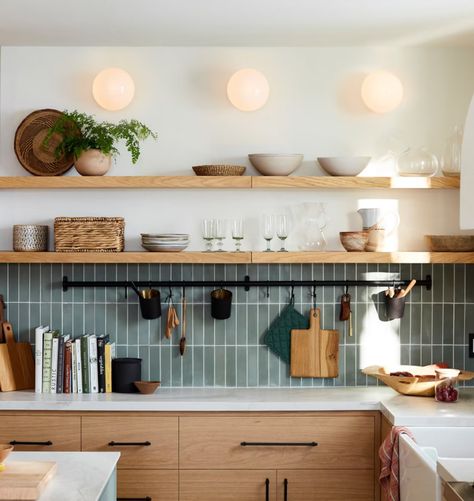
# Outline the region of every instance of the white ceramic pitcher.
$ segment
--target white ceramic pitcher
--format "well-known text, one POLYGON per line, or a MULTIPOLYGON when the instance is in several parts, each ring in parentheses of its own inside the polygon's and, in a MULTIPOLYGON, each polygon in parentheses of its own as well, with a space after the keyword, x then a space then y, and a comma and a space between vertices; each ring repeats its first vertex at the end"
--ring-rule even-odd
POLYGON ((400 221, 399 214, 394 210, 383 208, 378 208, 362 208, 357 211, 362 218, 363 224, 363 230, 370 230, 374 229, 381 230, 385 230, 385 234, 388 235, 394 232, 398 228, 400 221))

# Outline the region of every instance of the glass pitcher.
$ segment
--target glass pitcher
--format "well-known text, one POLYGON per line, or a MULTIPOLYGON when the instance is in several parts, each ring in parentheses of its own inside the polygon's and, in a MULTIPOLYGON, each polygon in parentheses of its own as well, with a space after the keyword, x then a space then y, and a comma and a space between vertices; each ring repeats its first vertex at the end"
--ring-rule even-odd
POLYGON ((454 129, 453 133, 447 140, 443 157, 442 158, 442 171, 445 176, 454 177, 460 176, 461 166, 461 155, 463 136, 463 130, 457 126, 454 129))
POLYGON ((292 208, 292 213, 295 230, 295 235, 297 239, 297 246, 299 250, 306 251, 325 251, 327 243, 324 233, 328 220, 326 214, 326 205, 323 203, 304 203, 292 208))
POLYGON ((435 175, 438 169, 438 160, 436 156, 423 147, 421 148, 408 148, 399 156, 397 162, 398 172, 400 176, 423 176, 430 177, 435 175))

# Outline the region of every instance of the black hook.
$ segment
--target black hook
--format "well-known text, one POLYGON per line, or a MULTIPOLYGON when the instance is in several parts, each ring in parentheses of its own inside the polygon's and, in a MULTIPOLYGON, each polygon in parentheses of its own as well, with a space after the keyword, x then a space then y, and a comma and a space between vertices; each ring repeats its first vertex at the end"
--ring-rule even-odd
POLYGON ((269 289, 269 285, 267 285, 266 290, 266 298, 269 298, 270 296, 269 289))
POLYGON ((313 309, 316 309, 317 303, 317 299, 316 284, 313 284, 312 290, 312 294, 311 295, 313 299, 313 309))
POLYGON ((294 300, 295 296, 294 292, 295 288, 295 287, 292 283, 291 287, 290 298, 292 300, 294 300))
POLYGON ((349 295, 349 285, 346 284, 345 287, 345 294, 346 296, 349 295))
POLYGON ((182 292, 182 298, 185 299, 186 297, 186 287, 187 286, 183 285, 182 292))

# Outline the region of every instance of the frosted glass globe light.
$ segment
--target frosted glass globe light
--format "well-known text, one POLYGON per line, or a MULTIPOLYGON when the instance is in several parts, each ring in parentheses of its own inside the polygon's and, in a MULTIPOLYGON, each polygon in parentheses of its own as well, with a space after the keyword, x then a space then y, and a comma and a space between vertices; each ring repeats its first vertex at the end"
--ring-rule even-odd
POLYGON ((387 113, 397 108, 403 100, 403 86, 399 78, 389 72, 381 70, 369 74, 363 81, 361 89, 361 97, 366 106, 372 111, 376 113, 387 113))
POLYGON ((227 88, 227 95, 233 106, 242 111, 255 111, 263 107, 267 101, 269 96, 269 85, 265 76, 260 72, 254 69, 247 68, 240 70, 233 74, 228 83, 227 88))
POLYGON ((120 110, 129 105, 133 98, 135 93, 135 85, 133 79, 125 70, 118 68, 107 68, 98 73, 93 82, 92 90, 93 96, 98 105, 109 111, 115 111, 120 110))

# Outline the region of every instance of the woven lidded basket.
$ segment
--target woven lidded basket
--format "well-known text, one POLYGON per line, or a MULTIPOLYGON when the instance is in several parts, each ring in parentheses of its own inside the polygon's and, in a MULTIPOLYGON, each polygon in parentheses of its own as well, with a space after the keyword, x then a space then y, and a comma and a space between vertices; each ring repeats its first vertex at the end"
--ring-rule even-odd
POLYGON ((54 230, 55 252, 122 252, 124 249, 124 231, 125 223, 124 218, 106 217, 57 217, 54 223, 54 230))

